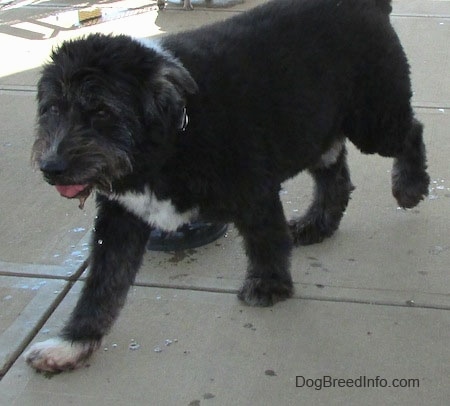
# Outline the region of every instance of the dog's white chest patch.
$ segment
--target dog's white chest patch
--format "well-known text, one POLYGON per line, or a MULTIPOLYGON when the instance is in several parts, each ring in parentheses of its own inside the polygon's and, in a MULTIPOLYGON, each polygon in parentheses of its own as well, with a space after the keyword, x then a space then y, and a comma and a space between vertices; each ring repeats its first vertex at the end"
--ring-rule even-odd
POLYGON ((109 196, 110 199, 118 201, 122 205, 128 210, 150 225, 166 231, 174 231, 181 226, 190 222, 198 216, 198 210, 195 209, 184 212, 177 211, 170 199, 166 200, 158 200, 154 193, 147 189, 144 193, 134 193, 130 192, 122 195, 109 196))

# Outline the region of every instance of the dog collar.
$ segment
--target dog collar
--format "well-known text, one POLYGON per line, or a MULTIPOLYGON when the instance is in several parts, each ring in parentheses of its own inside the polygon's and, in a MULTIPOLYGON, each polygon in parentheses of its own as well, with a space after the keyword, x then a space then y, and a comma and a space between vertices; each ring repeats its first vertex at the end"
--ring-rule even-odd
POLYGON ((185 131, 187 126, 188 126, 189 122, 189 118, 187 112, 187 108, 185 107, 183 107, 182 116, 180 123, 180 128, 179 126, 180 131, 185 131))

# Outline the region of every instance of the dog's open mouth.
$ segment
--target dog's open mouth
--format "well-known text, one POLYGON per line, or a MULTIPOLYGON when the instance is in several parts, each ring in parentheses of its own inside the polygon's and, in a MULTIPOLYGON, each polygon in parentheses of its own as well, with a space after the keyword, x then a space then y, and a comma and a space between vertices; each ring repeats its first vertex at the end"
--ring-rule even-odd
POLYGON ((83 209, 86 200, 91 193, 92 187, 88 184, 82 184, 78 185, 55 185, 56 189, 60 194, 62 196, 71 199, 76 198, 80 200, 79 209, 83 209))

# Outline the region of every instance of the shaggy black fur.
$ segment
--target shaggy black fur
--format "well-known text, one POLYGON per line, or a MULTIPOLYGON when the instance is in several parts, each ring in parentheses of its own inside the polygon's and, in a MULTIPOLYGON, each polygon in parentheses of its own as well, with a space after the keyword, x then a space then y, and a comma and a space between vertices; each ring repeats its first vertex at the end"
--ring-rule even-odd
MULTIPOLYGON (((62 195, 84 200, 93 189, 97 191, 98 214, 92 245, 90 273, 81 297, 62 333, 65 340, 88 343, 94 348, 109 329, 123 304, 140 265, 150 225, 162 226, 152 215, 150 201, 170 201, 176 215, 194 212, 211 222, 234 222, 243 237, 249 262, 246 278, 238 297, 250 305, 266 306, 293 295, 293 283, 288 269, 292 243, 310 244, 322 241, 337 229, 353 188, 346 163, 345 138, 350 139, 362 152, 394 157, 393 194, 402 207, 413 207, 428 193, 428 179, 421 124, 415 119, 410 105, 411 91, 408 62, 389 20, 390 0, 276 0, 229 20, 193 31, 163 38, 159 46, 149 47, 126 36, 95 35, 65 43, 53 52, 51 62, 44 67, 38 90, 38 128, 33 154, 47 181, 56 186, 62 195), (280 183, 306 169, 311 172, 316 184, 315 197, 305 216, 287 224, 279 197, 280 183), (182 124, 186 107, 190 121, 186 129, 182 124), (144 204, 132 199, 131 191, 145 199, 144 204)), ((35 367, 42 368, 34 359, 47 356, 35 351, 28 359, 35 367)), ((55 370, 77 366, 75 361, 48 367, 55 370)))

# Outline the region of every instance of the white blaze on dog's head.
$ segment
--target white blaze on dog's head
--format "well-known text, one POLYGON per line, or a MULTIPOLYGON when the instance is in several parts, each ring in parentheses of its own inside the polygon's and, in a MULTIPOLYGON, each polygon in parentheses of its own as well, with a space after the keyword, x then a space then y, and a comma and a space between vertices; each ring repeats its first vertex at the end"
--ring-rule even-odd
POLYGON ((172 57, 172 56, 169 52, 164 49, 159 41, 155 39, 143 38, 136 38, 135 40, 140 43, 144 46, 155 51, 160 54, 164 54, 164 56, 173 58, 172 57))
POLYGON ((183 93, 189 94, 193 94, 198 91, 198 87, 195 81, 179 59, 178 59, 170 52, 164 48, 160 41, 146 38, 140 38, 135 40, 147 48, 152 50, 164 57, 164 64, 162 64, 160 73, 162 77, 168 78, 172 84, 176 85, 177 89, 183 93))

